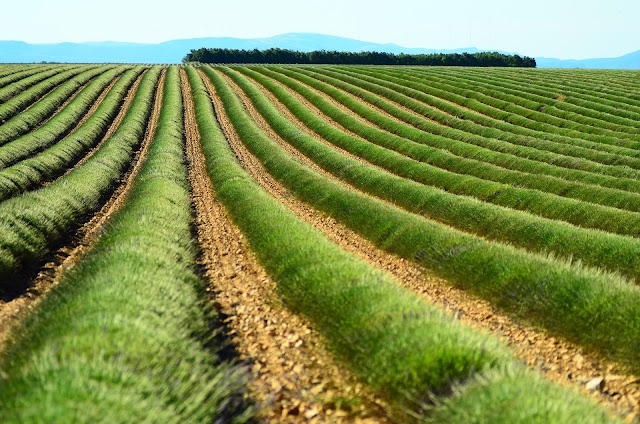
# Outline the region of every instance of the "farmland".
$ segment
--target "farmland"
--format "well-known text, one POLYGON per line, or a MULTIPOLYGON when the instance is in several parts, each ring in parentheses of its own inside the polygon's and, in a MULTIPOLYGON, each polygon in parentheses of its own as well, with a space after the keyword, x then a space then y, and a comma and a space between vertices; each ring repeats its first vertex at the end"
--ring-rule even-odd
POLYGON ((640 415, 640 73, 621 71, 375 66, 219 66, 43 65, 0 65, 0 422, 213 422, 635 422, 640 415))

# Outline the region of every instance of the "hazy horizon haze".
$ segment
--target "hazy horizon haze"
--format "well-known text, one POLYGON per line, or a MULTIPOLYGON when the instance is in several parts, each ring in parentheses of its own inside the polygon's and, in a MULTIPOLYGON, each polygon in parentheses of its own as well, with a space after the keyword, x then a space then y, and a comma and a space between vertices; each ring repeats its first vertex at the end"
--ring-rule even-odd
POLYGON ((365 2, 359 0, 346 3, 340 1, 292 0, 221 2, 198 0, 185 0, 167 8, 147 0, 133 1, 117 0, 89 3, 78 0, 62 0, 55 2, 40 0, 24 0, 3 5, 5 22, 0 29, 0 40, 16 40, 31 43, 84 42, 118 41, 123 42, 158 43, 170 40, 203 37, 261 38, 292 32, 327 34, 378 43, 391 43, 411 48, 452 49, 466 47, 513 52, 534 57, 553 57, 568 59, 615 57, 640 49, 640 2, 631 4, 626 0, 613 0, 606 2, 587 0, 579 4, 565 0, 541 0, 535 4, 524 5, 504 0, 477 2, 468 0, 445 2, 406 0, 390 2, 376 0, 365 2))

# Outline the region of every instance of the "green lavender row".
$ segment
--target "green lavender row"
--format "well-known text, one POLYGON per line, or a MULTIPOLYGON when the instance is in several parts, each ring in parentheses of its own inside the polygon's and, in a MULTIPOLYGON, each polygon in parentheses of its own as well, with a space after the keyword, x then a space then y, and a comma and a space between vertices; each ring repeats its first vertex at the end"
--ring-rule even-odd
POLYGON ((124 72, 128 67, 122 66, 102 73, 85 87, 65 108, 55 115, 43 125, 36 129, 1 146, 0 147, 0 169, 5 168, 23 159, 28 157, 60 140, 66 134, 81 120, 110 82, 124 72))
MULTIPOLYGON (((0 127, 0 146, 26 133, 42 123, 46 119, 53 115, 60 106, 81 87, 101 74, 111 68, 115 67, 115 65, 97 66, 87 70, 52 89, 50 93, 41 98, 27 110, 19 110, 21 112, 0 127)), ((25 108, 26 105, 19 102, 13 106, 17 108, 25 108)), ((29 93, 27 91, 22 94, 29 93)))
MULTIPOLYGON (((30 86, 65 69, 63 66, 46 66, 48 67, 30 65, 17 72, 12 72, 0 78, 0 104, 5 102, 10 98, 21 91, 30 86)), ((66 66, 66 68, 71 68, 71 66, 66 66)))
MULTIPOLYGON (((570 79, 550 76, 544 76, 524 75, 517 77, 497 72, 486 73, 487 81, 493 82, 498 85, 502 83, 508 83, 524 92, 557 100, 561 95, 566 98, 557 106, 565 109, 571 105, 604 112, 614 116, 619 116, 624 118, 633 119, 640 113, 640 102, 632 100, 629 95, 635 89, 627 84, 623 89, 611 89, 608 81, 604 81, 597 85, 588 84, 581 80, 580 74, 576 73, 574 78, 570 79), (593 95, 596 90, 598 95, 593 95)), ((481 74, 470 72, 463 76, 480 81, 481 74)), ((612 76, 602 71, 610 80, 612 76)))
MULTIPOLYGON (((544 174, 532 175, 526 172, 510 170, 491 163, 504 161, 510 163, 509 156, 446 138, 446 131, 442 134, 444 138, 435 136, 427 129, 421 132, 424 119, 405 111, 376 95, 353 86, 346 86, 339 80, 327 76, 320 81, 295 72, 287 72, 287 75, 322 92, 366 119, 375 126, 388 132, 372 131, 367 124, 360 123, 322 100, 323 108, 335 119, 363 138, 416 160, 425 162, 454 173, 471 175, 484 180, 495 181, 523 188, 530 188, 561 196, 632 211, 640 211, 640 194, 575 182, 544 174), (337 87, 348 89, 368 101, 412 125, 405 125, 383 115, 341 91, 337 87), (452 150, 465 156, 452 155, 452 150), (429 144, 420 143, 426 139, 429 144)), ((298 85, 299 93, 305 95, 309 101, 317 101, 321 98, 298 85)), ((544 171, 535 166, 532 171, 544 171)), ((639 188, 640 183, 633 181, 639 188)))
MULTIPOLYGON (((591 230, 482 202, 472 198, 459 196, 397 176, 347 157, 309 136, 302 133, 282 115, 260 91, 238 73, 224 69, 242 89, 272 128, 286 141, 324 169, 358 189, 392 203, 406 210, 438 221, 459 229, 493 240, 509 243, 526 249, 580 261, 591 266, 617 272, 640 283, 640 240, 599 231, 591 230), (376 178, 379 184, 371 185, 370 178, 376 178)), ((323 123, 313 123, 316 118, 312 112, 293 100, 286 92, 280 91, 276 96, 303 122, 320 134, 325 133, 323 123)), ((361 156, 369 147, 355 139, 338 143, 361 156)), ((387 166, 397 173, 417 171, 400 159, 387 161, 387 166)), ((268 87, 277 92, 277 87, 268 87)), ((243 70, 250 76, 251 71, 243 70)))
MULTIPOLYGON (((478 294, 498 307, 594 351, 637 369, 640 357, 637 345, 640 335, 640 288, 612 275, 542 255, 533 254, 504 244, 491 242, 399 209, 326 179, 295 160, 257 128, 228 87, 218 82, 219 94, 229 105, 231 121, 241 121, 236 130, 252 153, 256 155, 269 172, 297 196, 365 237, 381 248, 406 259, 415 261, 453 284, 478 294)), ((370 188, 381 183, 374 172, 363 175, 368 178, 370 188)), ((217 82, 221 78, 213 69, 205 67, 205 72, 217 82)))
MULTIPOLYGON (((622 155, 595 151, 587 148, 593 146, 593 142, 583 140, 583 134, 562 135, 539 128, 535 130, 521 126, 516 115, 506 112, 500 119, 486 115, 485 106, 466 103, 474 103, 463 96, 450 91, 386 75, 382 79, 379 72, 371 74, 371 71, 359 69, 355 76, 365 79, 395 90, 428 104, 432 105, 454 117, 463 118, 451 121, 457 124, 457 129, 487 137, 491 134, 496 134, 489 140, 484 140, 478 137, 469 137, 468 142, 507 153, 570 168, 593 171, 611 176, 637 178, 638 169, 629 169, 624 166, 637 165, 638 159, 622 155), (477 106, 476 110, 470 106, 477 106)), ((340 70, 354 76, 353 71, 340 70)), ((616 144, 617 138, 609 141, 616 144)), ((600 137, 598 142, 605 142, 600 137)))
POLYGON ((563 94, 559 94, 558 89, 549 89, 549 85, 543 83, 529 84, 524 84, 501 78, 496 74, 488 73, 482 77, 476 77, 471 74, 462 74, 454 72, 444 74, 435 70, 434 75, 439 75, 446 79, 451 79, 455 81, 481 91, 486 94, 491 93, 496 96, 509 95, 508 99, 518 96, 518 100, 529 109, 539 110, 557 117, 583 123, 587 125, 594 125, 615 130, 616 126, 620 126, 620 133, 629 132, 634 128, 638 131, 638 122, 640 118, 640 109, 620 103, 611 104, 608 100, 604 100, 587 92, 577 93, 568 90, 563 94))
MULTIPOLYGON (((432 86, 439 90, 447 92, 452 96, 462 101, 462 105, 499 121, 506 121, 515 125, 515 130, 523 134, 532 131, 540 131, 552 134, 563 135, 572 138, 572 143, 576 146, 598 150, 602 145, 602 141, 614 144, 617 139, 623 138, 631 140, 637 139, 638 135, 634 133, 638 130, 630 129, 632 133, 616 131, 604 128, 585 125, 581 123, 561 119, 538 110, 532 110, 511 102, 483 94, 474 89, 468 89, 447 80, 443 81, 432 80, 421 73, 417 76, 409 71, 400 70, 396 73, 383 70, 382 72, 392 78, 399 78, 407 84, 419 84, 425 86, 432 86)), ((546 143, 544 148, 553 149, 561 149, 552 143, 546 143)), ((607 155, 599 155, 604 160, 607 155)), ((581 154, 586 153, 580 149, 581 154)))
POLYGON ((586 107, 568 103, 551 96, 543 96, 528 92, 522 88, 522 84, 513 84, 504 81, 500 82, 492 78, 488 72, 486 81, 476 80, 456 76, 452 73, 444 73, 440 72, 426 73, 413 69, 403 74, 417 77, 424 81, 433 80, 447 84, 452 84, 464 89, 468 92, 475 92, 479 98, 488 97, 522 107, 520 114, 538 122, 543 122, 561 128, 572 128, 583 133, 605 135, 613 137, 629 137, 640 132, 636 122, 640 116, 629 110, 625 111, 628 117, 623 117, 612 114, 607 107, 595 102, 582 102, 586 107))
POLYGON ((245 376, 234 365, 222 360, 219 350, 221 346, 210 333, 216 317, 204 294, 203 282, 195 274, 195 249, 191 232, 192 214, 185 162, 182 129, 182 108, 178 70, 172 67, 167 74, 163 106, 157 132, 145 162, 123 207, 113 218, 97 243, 72 271, 67 274, 15 333, 17 338, 0 364, 0 421, 5 423, 66 422, 153 422, 178 423, 247 422, 252 412, 242 401, 245 376))
MULTIPOLYGON (((640 214, 633 212, 567 198, 534 190, 529 190, 450 172, 428 164, 433 155, 432 151, 398 136, 381 131, 354 118, 299 83, 264 68, 257 67, 258 71, 274 78, 311 100, 313 104, 338 122, 364 138, 374 142, 366 142, 326 125, 324 120, 307 113, 306 122, 315 122, 314 128, 322 132, 321 136, 368 161, 407 178, 457 194, 471 196, 483 201, 528 212, 544 217, 622 235, 636 236, 640 234, 640 214), (419 163, 411 158, 423 161, 419 163)), ((396 132, 402 133, 404 125, 393 122, 397 127, 396 132)), ((343 98, 346 103, 354 100, 349 98, 343 98)), ((290 97, 283 93, 282 99, 290 97)))
MULTIPOLYGON (((632 191, 640 192, 640 184, 637 179, 639 174, 636 170, 615 168, 593 162, 527 148, 520 148, 500 141, 508 141, 513 137, 523 137, 489 127, 484 127, 471 123, 463 115, 468 112, 461 112, 461 117, 456 117, 455 106, 412 89, 407 89, 396 84, 388 85, 382 81, 362 75, 352 76, 330 71, 325 68, 316 68, 312 70, 305 68, 300 71, 317 79, 342 81, 348 85, 340 84, 342 88, 360 97, 363 89, 381 98, 374 104, 394 116, 427 133, 414 141, 426 143, 431 139, 428 134, 443 135, 450 142, 439 146, 444 150, 448 150, 459 156, 474 158, 478 157, 483 161, 505 168, 553 176, 581 182, 632 191), (407 111, 398 112, 398 107, 389 107, 390 103, 384 99, 395 102, 428 119, 422 119, 407 111), (441 111, 427 103, 436 104, 448 113, 441 111), (437 122, 433 124, 429 119, 437 122), (476 129, 479 133, 474 135, 476 129)), ((383 125, 384 120, 378 123, 383 125)))
MULTIPOLYGON (((68 68, 62 72, 55 72, 52 76, 37 84, 23 91, 8 101, 0 105, 0 123, 4 124, 10 119, 21 112, 45 95, 61 84, 78 75, 86 72, 92 69, 98 69, 97 65, 83 65, 68 68)), ((0 140, 4 140, 2 137, 0 140)))
MULTIPOLYGON (((429 163, 456 173, 472 175, 480 178, 543 191, 562 196, 629 210, 640 210, 638 203, 638 193, 624 193, 617 189, 576 181, 563 175, 576 173, 569 170, 466 144, 461 144, 449 138, 449 143, 440 142, 433 148, 429 149, 432 154, 429 163), (459 148, 451 147, 455 143, 459 144, 459 148), (459 155, 454 155, 450 150, 456 151, 459 155)), ((412 131, 408 133, 402 126, 347 96, 346 92, 358 97, 416 128, 432 134, 433 130, 425 127, 426 120, 420 116, 402 109, 399 105, 385 99, 383 95, 369 91, 339 79, 304 69, 299 72, 314 79, 305 79, 306 84, 327 94, 370 122, 379 122, 376 126, 397 135, 402 134, 420 141, 423 137, 412 131)), ((619 179, 608 177, 612 182, 629 189, 636 187, 636 191, 640 192, 640 182, 629 179, 627 185, 619 179)), ((387 89, 382 89, 391 92, 391 96, 398 96, 398 100, 408 103, 414 102, 415 108, 420 109, 420 103, 387 89)), ((396 151, 414 144, 412 139, 389 146, 396 151)), ((601 180, 606 177, 588 174, 586 181, 601 180)), ((445 127, 440 127, 443 136, 452 135, 445 127)), ((288 75, 299 80, 295 71, 288 75)), ((463 136, 458 137, 459 141, 465 140, 463 136)), ((429 146, 420 148, 426 151, 429 146)))
POLYGON ((32 65, 26 64, 20 65, 15 64, 11 65, 0 65, 0 87, 2 87, 27 76, 32 74, 29 72, 36 73, 46 69, 48 67, 45 65, 32 65))
MULTIPOLYGON (((38 263, 56 242, 66 235, 88 215, 99 208, 101 201, 113 191, 121 178, 129 167, 134 151, 142 142, 148 118, 151 113, 155 88, 161 71, 159 67, 152 69, 145 74, 131 106, 125 116, 122 123, 101 149, 86 162, 77 167, 63 178, 57 180, 49 186, 11 198, 0 204, 0 279, 6 278, 29 264, 38 263)), ((1 291, 5 283, 0 283, 1 291)))
MULTIPOLYGON (((44 182, 52 180, 71 167, 99 142, 110 126, 122 107, 125 97, 135 81, 146 68, 141 66, 127 71, 112 88, 91 117, 72 134, 44 150, 0 171, 0 200, 5 200, 19 193, 36 188, 44 182)), ((16 149, 16 153, 23 157, 26 149, 16 149)), ((5 147, 11 146, 13 142, 1 147, 0 152, 5 147)))
MULTIPOLYGON (((437 417, 453 423, 449 409, 465 412, 464 422, 482 422, 497 414, 495 396, 512 405, 512 412, 503 416, 505 420, 516 419, 520 422, 563 422, 571 417, 588 422, 608 422, 606 415, 572 392, 542 381, 540 377, 516 363, 511 355, 490 336, 464 327, 447 315, 397 285, 386 275, 340 249, 261 189, 239 165, 216 123, 209 99, 194 69, 188 68, 190 80, 194 90, 198 123, 209 172, 217 195, 247 238, 258 259, 277 284, 288 305, 308 316, 323 333, 333 348, 361 378, 397 405, 417 411, 425 421, 437 417), (463 386, 447 399, 446 393, 459 383, 463 386), (518 381, 526 381, 528 390, 518 386, 518 381), (427 407, 426 402, 435 402, 436 407, 427 407), (475 407, 463 406, 470 401, 475 407), (486 396, 476 396, 478 390, 486 396)), ((252 123, 238 100, 218 75, 205 68, 215 86, 235 129, 244 142, 270 149, 271 142, 252 123)), ((315 197, 325 197, 325 191, 319 191, 312 178, 304 176, 304 183, 315 197)), ((282 166, 281 154, 273 151, 274 166, 282 166)))

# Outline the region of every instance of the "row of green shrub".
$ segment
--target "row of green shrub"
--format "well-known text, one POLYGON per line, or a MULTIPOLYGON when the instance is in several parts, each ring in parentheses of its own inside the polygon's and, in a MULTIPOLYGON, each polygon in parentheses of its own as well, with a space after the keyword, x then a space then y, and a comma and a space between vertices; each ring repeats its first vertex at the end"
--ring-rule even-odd
MULTIPOLYGON (((50 185, 46 187, 19 195, 0 203, 0 279, 4 279, 23 268, 28 264, 38 263, 57 241, 70 234, 90 214, 99 208, 102 201, 111 194, 130 165, 135 150, 142 142, 148 119, 152 109, 153 97, 161 70, 153 67, 144 76, 132 104, 119 127, 99 151, 87 161, 50 185)), ((0 291, 6 283, 0 284, 0 291)))
MULTIPOLYGON (((230 114, 234 120, 243 115, 244 126, 235 127, 246 145, 259 159, 270 173, 297 196, 367 238, 381 248, 406 259, 415 261, 451 283, 482 296, 496 306, 535 324, 548 328, 552 332, 612 359, 619 360, 633 368, 638 368, 640 356, 637 345, 640 335, 640 288, 616 276, 544 255, 535 254, 500 243, 492 242, 397 208, 321 176, 294 159, 246 118, 239 103, 230 114)), ((363 178, 369 178, 369 188, 381 184, 377 174, 369 170, 362 170, 363 178)), ((229 102, 237 103, 232 96, 228 88, 219 94, 229 102)), ((209 76, 216 77, 214 69, 204 68, 209 76)))
POLYGON ((619 177, 638 178, 638 169, 629 168, 629 165, 637 165, 638 159, 624 156, 594 151, 581 145, 586 142, 581 134, 562 135, 540 129, 534 130, 521 126, 516 115, 505 112, 501 119, 485 115, 485 106, 475 104, 476 100, 469 100, 462 96, 447 90, 435 88, 430 85, 413 82, 388 76, 381 78, 378 71, 368 75, 372 71, 359 69, 356 72, 352 69, 348 71, 340 70, 360 79, 364 79, 397 91, 433 106, 451 116, 461 118, 451 122, 457 123, 456 128, 469 133, 467 142, 518 156, 549 163, 573 169, 587 170, 603 174, 619 177), (473 134, 481 135, 488 138, 474 137, 473 134), (488 137, 490 133, 495 135, 488 137))
POLYGON ((638 116, 626 111, 633 118, 626 118, 610 114, 602 110, 598 103, 588 104, 599 108, 595 109, 565 103, 554 97, 539 96, 522 90, 522 86, 505 82, 497 83, 489 78, 485 81, 471 81, 448 74, 424 72, 418 69, 413 69, 409 72, 405 72, 394 74, 414 77, 423 82, 428 84, 433 81, 439 84, 453 85, 485 104, 489 103, 494 104, 503 110, 515 112, 533 121, 544 123, 563 130, 572 129, 585 134, 599 135, 613 137, 632 137, 638 134, 639 130, 634 121, 638 116))
MULTIPOLYGON (((522 188, 530 188, 561 196, 632 211, 640 211, 640 194, 566 180, 544 174, 532 174, 528 172, 510 170, 490 163, 493 158, 499 158, 496 162, 507 161, 510 156, 446 138, 446 131, 442 137, 433 134, 427 129, 421 132, 425 120, 404 110, 374 94, 352 86, 346 86, 339 80, 329 77, 321 77, 322 81, 314 79, 312 75, 284 71, 286 75, 318 90, 332 98, 365 119, 371 124, 362 123, 325 101, 312 91, 297 84, 297 90, 311 101, 319 102, 329 115, 354 132, 368 140, 409 157, 461 175, 470 175, 486 180, 499 182, 522 188), (368 101, 412 125, 405 125, 385 116, 348 95, 340 89, 348 89, 368 101), (450 150, 463 154, 464 156, 454 155, 450 150)), ((533 171, 544 171, 539 167, 533 167, 533 171)), ((639 189, 640 182, 634 181, 639 189)), ((292 84, 281 77, 285 83, 292 84)))
MULTIPOLYGON (((623 235, 635 236, 640 234, 640 214, 633 212, 567 198, 535 190, 530 190, 480 179, 472 176, 457 174, 429 165, 429 158, 433 156, 432 152, 421 145, 412 143, 405 139, 382 131, 364 123, 344 112, 301 84, 264 68, 254 68, 287 85, 312 101, 316 106, 333 119, 366 139, 364 140, 349 135, 327 124, 325 120, 310 113, 306 113, 305 122, 314 122, 314 129, 329 141, 368 161, 403 177, 456 194, 474 197, 482 201, 529 212, 546 218, 565 221, 577 225, 623 235), (417 162, 406 156, 423 160, 428 163, 417 162)), ((396 132, 403 134, 403 125, 393 122, 397 127, 396 132)), ((292 97, 280 89, 281 97, 287 99, 292 97)), ((350 98, 344 98, 344 102, 355 101, 350 98)))
POLYGON ((22 91, 21 80, 16 83, 20 88, 19 94, 6 101, 0 105, 0 123, 4 123, 10 118, 24 109, 62 83, 77 75, 86 71, 98 67, 95 65, 65 66, 61 73, 59 69, 54 69, 47 72, 45 79, 37 84, 30 86, 26 83, 28 88, 22 91))
MULTIPOLYGON (((401 70, 394 72, 385 69, 380 72, 388 77, 401 79, 405 83, 433 86, 437 89, 449 92, 451 96, 462 99, 465 106, 477 111, 498 121, 507 121, 517 126, 516 131, 525 134, 530 131, 539 131, 559 135, 568 136, 574 146, 597 150, 604 143, 615 144, 615 140, 619 138, 636 139, 638 135, 593 126, 589 127, 574 121, 564 120, 537 110, 531 110, 508 101, 482 94, 473 88, 464 88, 457 83, 446 80, 439 81, 421 72, 415 73, 401 70)), ((547 146, 553 148, 554 143, 547 143, 547 146)), ((607 158, 603 154, 601 158, 607 158)))
MULTIPOLYGON (((609 165, 627 165, 636 168, 639 162, 629 158, 624 162, 627 152, 637 156, 638 150, 618 146, 616 141, 621 138, 633 140, 637 135, 613 131, 593 126, 589 127, 590 133, 580 131, 586 126, 572 121, 556 122, 561 120, 538 110, 531 110, 507 101, 482 94, 474 88, 467 88, 447 80, 439 81, 431 75, 427 77, 422 72, 417 75, 413 72, 401 70, 394 72, 387 69, 380 69, 377 75, 397 80, 402 84, 415 88, 425 86, 447 93, 449 99, 459 101, 461 105, 484 116, 492 119, 501 125, 505 122, 512 124, 512 132, 531 136, 538 141, 538 145, 546 150, 592 160, 609 165), (568 144, 576 151, 574 152, 562 148, 568 144), (550 134, 546 138, 543 134, 550 134), (560 136, 561 140, 554 139, 560 136)), ((527 139, 521 142, 525 145, 537 146, 532 142, 526 143, 527 139)), ((518 144, 518 138, 513 142, 518 144)))
MULTIPOLYGON (((563 104, 558 106, 563 108, 565 103, 604 112, 613 115, 631 119, 640 113, 640 101, 631 98, 634 87, 608 71, 601 71, 603 76, 607 77, 607 81, 602 80, 595 84, 584 80, 581 72, 576 72, 570 78, 559 74, 555 77, 551 75, 509 75, 496 72, 486 73, 487 80, 497 83, 508 82, 519 87, 520 90, 540 96, 550 97, 556 100, 560 95, 564 97, 563 104), (624 84, 620 89, 613 86, 616 81, 624 84)), ((475 80, 482 75, 472 73, 464 74, 455 74, 463 77, 469 77, 475 80)))
POLYGON ((366 75, 351 74, 347 75, 323 68, 305 69, 299 70, 317 79, 331 78, 367 91, 384 99, 388 99, 428 119, 416 118, 412 112, 396 113, 397 108, 389 108, 386 101, 378 101, 383 109, 402 120, 406 120, 426 133, 442 135, 449 140, 449 148, 442 147, 458 155, 473 158, 480 155, 484 161, 506 168, 555 176, 608 187, 640 191, 640 185, 637 179, 639 172, 635 170, 609 166, 582 159, 555 154, 508 143, 511 138, 522 138, 522 136, 490 127, 486 127, 470 122, 463 114, 472 112, 464 110, 459 117, 455 113, 456 106, 430 95, 392 83, 388 83, 366 75), (480 132, 475 135, 472 131, 480 132))
MULTIPOLYGON (((439 122, 441 126, 454 128, 467 125, 466 121, 453 115, 453 110, 448 114, 428 104, 430 98, 444 110, 451 105, 432 96, 424 95, 418 91, 401 87, 391 88, 377 84, 375 78, 364 75, 348 75, 323 68, 296 68, 296 70, 317 79, 330 83, 361 98, 367 92, 366 101, 377 98, 375 104, 394 116, 428 132, 439 132, 425 120, 418 117, 413 113, 397 113, 398 107, 388 107, 394 102, 411 110, 420 116, 439 122), (400 93, 404 90, 405 94, 400 93)), ((471 149, 479 151, 488 156, 484 160, 506 168, 556 176, 561 178, 634 191, 640 191, 636 170, 631 172, 631 178, 609 176, 598 173, 584 172, 583 168, 607 172, 607 167, 583 161, 577 163, 574 158, 564 158, 556 154, 556 160, 549 159, 547 163, 501 152, 470 145, 471 149)), ((499 130, 478 126, 486 137, 498 139, 507 138, 515 136, 499 130)), ((449 138, 456 138, 451 131, 449 138)), ((387 84, 381 80, 377 80, 382 84, 387 84)))
MULTIPOLYGON (((540 79, 540 77, 549 81, 556 81, 561 78, 563 82, 576 86, 584 87, 593 89, 597 87, 600 92, 612 95, 621 95, 620 100, 629 101, 633 104, 640 104, 640 95, 634 92, 634 88, 639 88, 633 71, 625 70, 589 70, 585 69, 579 70, 567 70, 557 69, 535 75, 522 75, 535 80, 540 79)), ((595 92, 595 89, 590 92, 595 92)))
POLYGON ((551 89, 549 85, 539 82, 533 84, 501 78, 496 74, 488 72, 483 75, 465 74, 453 72, 445 73, 434 71, 432 75, 447 80, 452 79, 455 83, 464 85, 495 97, 509 95, 503 98, 521 102, 529 109, 538 110, 557 117, 617 131, 617 125, 621 133, 630 132, 633 128, 637 134, 640 117, 640 108, 630 105, 599 98, 590 92, 582 92, 578 93, 568 90, 551 89), (576 96, 571 101, 567 101, 568 96, 576 96))
MULTIPOLYGON (((72 134, 66 137, 49 147, 34 145, 29 147, 39 149, 46 147, 46 149, 36 154, 29 152, 31 156, 21 160, 13 165, 0 170, 0 200, 5 200, 19 193, 36 188, 44 183, 53 179, 64 173, 99 143, 120 111, 128 91, 146 68, 141 65, 124 73, 114 85, 93 114, 87 121, 72 134)), ((16 155, 24 156, 25 150, 16 146, 16 155)), ((0 147, 0 151, 16 143, 21 138, 4 146, 0 147)))
MULTIPOLYGON (((307 315, 324 334, 332 347, 360 378, 401 406, 425 414, 420 417, 423 421, 446 422, 562 422, 573 419, 589 422, 604 422, 609 418, 574 393, 548 383, 518 363, 493 337, 464 327, 452 318, 399 286, 385 274, 340 249, 261 189, 240 166, 216 123, 210 101, 195 70, 188 68, 196 103, 197 119, 210 175, 217 195, 247 238, 258 259, 276 283, 288 306, 307 315)), ((305 191, 307 196, 328 201, 336 197, 336 188, 285 155, 253 123, 223 79, 210 68, 203 69, 213 83, 236 132, 278 178, 288 182, 296 180, 294 192, 305 191)), ((343 211, 367 226, 381 230, 380 223, 357 206, 343 211)), ((351 192, 342 189, 340 197, 351 192)))
MULTIPOLYGON (((565 178, 566 174, 577 173, 577 179, 581 179, 583 172, 573 171, 548 164, 529 160, 467 144, 461 144, 462 136, 456 141, 449 138, 449 143, 437 143, 438 148, 430 148, 433 158, 430 163, 459 174, 469 174, 481 178, 523 187, 536 189, 563 196, 630 210, 640 210, 636 193, 624 193, 619 190, 586 182, 575 181, 576 178, 565 178), (458 149, 450 146, 457 143, 458 149), (449 150, 456 151, 459 155, 453 154, 449 150)), ((430 134, 435 133, 425 126, 426 120, 418 115, 405 110, 382 95, 364 89, 340 79, 308 70, 299 70, 301 74, 314 79, 303 78, 307 86, 311 86, 341 102, 347 107, 373 124, 394 134, 400 133, 416 140, 423 139, 414 130, 408 134, 397 123, 346 95, 345 91, 383 110, 396 118, 430 134)), ((640 182, 630 179, 628 185, 613 177, 604 177, 586 173, 585 181, 612 180, 615 184, 600 184, 605 185, 620 185, 640 192, 640 182)), ((417 110, 425 106, 414 100, 380 86, 380 90, 391 92, 384 94, 406 103, 412 103, 417 110)), ((439 126, 441 135, 447 137, 449 131, 439 126)), ((297 71, 287 74, 295 79, 298 75, 297 71)), ((394 146, 405 147, 404 143, 399 143, 394 146)), ((407 139, 407 144, 412 145, 414 141, 407 139)), ((429 146, 421 148, 427 150, 429 146)))
MULTIPOLYGON (((28 94, 30 90, 25 91, 8 102, 0 105, 0 109, 8 106, 13 117, 0 126, 0 146, 37 127, 45 120, 54 114, 61 105, 81 87, 115 65, 106 66, 95 66, 90 68, 82 67, 84 72, 65 77, 65 81, 56 83, 50 87, 50 91, 42 97, 35 97, 27 96, 22 99, 22 94, 28 94)), ((55 80, 63 73, 44 82, 55 80)))
POLYGON ((194 267, 196 252, 191 230, 193 221, 186 170, 182 129, 182 107, 178 69, 173 67, 167 73, 162 112, 156 134, 146 159, 123 208, 112 218, 96 245, 62 280, 14 333, 17 339, 3 358, 0 375, 0 421, 4 423, 55 422, 93 422, 220 423, 249 421, 252 412, 242 400, 245 378, 243 373, 223 358, 221 347, 212 333, 215 316, 194 267))
POLYGON ((46 70, 47 67, 40 65, 35 65, 25 64, 23 65, 4 65, 0 66, 0 88, 27 76, 46 70))
POLYGON ((48 68, 39 67, 27 68, 20 72, 13 73, 3 78, 0 78, 0 104, 4 103, 12 97, 33 85, 62 71, 73 68, 78 66, 65 65, 65 66, 46 67, 48 68))
POLYGON ((124 66, 110 69, 100 75, 85 87, 70 101, 68 105, 53 116, 45 123, 38 128, 0 146, 0 169, 5 168, 36 153, 60 140, 77 125, 111 81, 123 73, 129 67, 124 66))
MULTIPOLYGON (((525 249, 580 261, 590 266, 617 272, 640 283, 640 240, 579 227, 479 201, 473 198, 457 195, 398 176, 350 158, 307 135, 302 133, 271 104, 270 100, 238 73, 224 69, 242 89, 272 128, 287 142, 321 167, 359 190, 385 200, 406 210, 486 238, 512 244, 525 249), (377 184, 371 184, 371 178, 377 179, 377 184)), ((420 169, 400 155, 390 156, 380 149, 352 137, 336 135, 336 131, 299 103, 285 91, 254 72, 240 68, 246 74, 253 77, 267 88, 297 117, 314 131, 338 145, 359 156, 376 158, 395 174, 419 175, 420 169)), ((467 180, 463 185, 471 185, 467 180)))

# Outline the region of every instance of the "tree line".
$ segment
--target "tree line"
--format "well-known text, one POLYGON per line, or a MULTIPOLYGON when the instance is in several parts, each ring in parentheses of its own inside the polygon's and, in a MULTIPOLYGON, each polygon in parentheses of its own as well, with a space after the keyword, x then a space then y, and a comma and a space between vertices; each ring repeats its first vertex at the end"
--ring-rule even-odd
POLYGON ((275 48, 264 50, 249 50, 214 48, 201 48, 191 50, 183 59, 184 63, 193 62, 227 64, 320 64, 343 65, 351 64, 364 65, 399 65, 452 66, 501 67, 536 67, 536 62, 534 58, 502 54, 497 52, 414 54, 397 54, 381 52, 343 52, 322 50, 309 52, 303 52, 285 49, 275 48))

